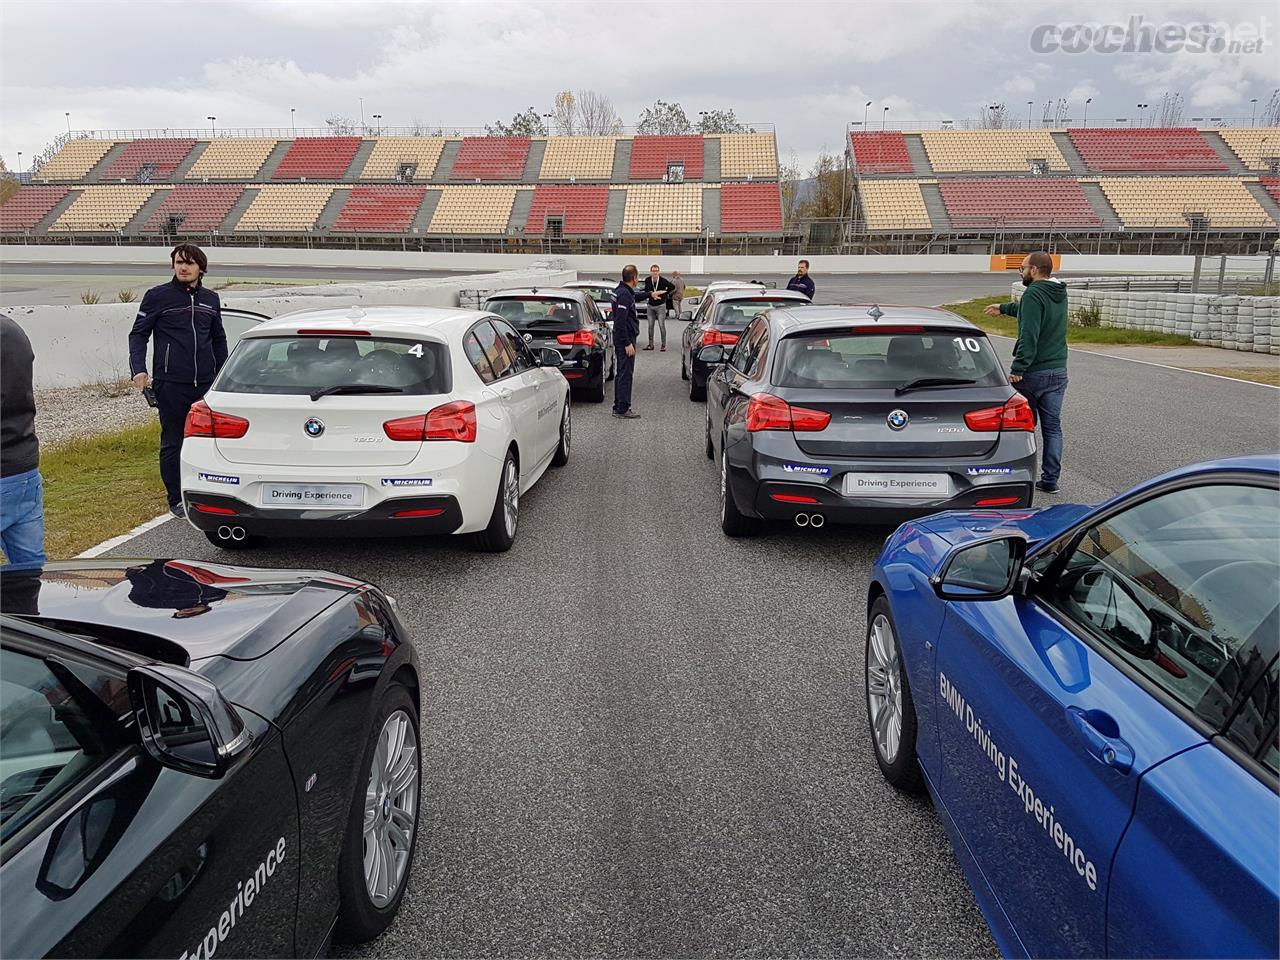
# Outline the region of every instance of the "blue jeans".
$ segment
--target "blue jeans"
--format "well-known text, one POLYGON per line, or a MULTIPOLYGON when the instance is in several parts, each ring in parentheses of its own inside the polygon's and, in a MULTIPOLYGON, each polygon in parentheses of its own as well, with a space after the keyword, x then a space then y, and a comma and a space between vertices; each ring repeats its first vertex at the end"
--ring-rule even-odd
POLYGON ((1043 454, 1041 468, 1041 480, 1045 485, 1056 486, 1060 478, 1063 441, 1061 412, 1068 381, 1067 370, 1063 368, 1024 374, 1022 379, 1014 387, 1028 399, 1041 430, 1043 442, 1043 454))
POLYGON ((39 470, 33 470, 0 479, 0 544, 8 564, 14 567, 40 567, 47 561, 44 548, 43 482, 39 470))

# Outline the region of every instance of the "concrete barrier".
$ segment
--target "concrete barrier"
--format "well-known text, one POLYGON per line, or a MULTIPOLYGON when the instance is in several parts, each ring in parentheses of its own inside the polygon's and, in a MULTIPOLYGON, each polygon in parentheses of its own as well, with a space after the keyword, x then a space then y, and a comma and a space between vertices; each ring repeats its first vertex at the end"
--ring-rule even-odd
MULTIPOLYGON (((56 306, 20 306, 6 309, 7 314, 20 324, 31 340, 36 355, 34 375, 36 388, 75 386, 117 380, 128 376, 128 333, 137 314, 138 304, 113 303, 109 304, 56 306)), ((274 317, 301 310, 327 309, 358 304, 366 306, 391 305, 457 307, 460 291, 536 285, 555 286, 574 278, 572 270, 528 269, 518 271, 418 280, 353 284, 309 286, 273 290, 269 296, 229 296, 222 299, 224 306, 248 310, 274 317)), ((233 344, 249 323, 227 319, 228 340, 233 344)))

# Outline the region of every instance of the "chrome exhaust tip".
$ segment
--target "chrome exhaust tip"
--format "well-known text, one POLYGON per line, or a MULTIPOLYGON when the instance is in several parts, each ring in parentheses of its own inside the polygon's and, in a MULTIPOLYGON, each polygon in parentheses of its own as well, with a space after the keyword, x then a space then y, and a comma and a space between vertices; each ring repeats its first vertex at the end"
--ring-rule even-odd
POLYGON ((819 513, 816 513, 810 516, 810 525, 813 529, 817 529, 823 527, 825 523, 825 519, 823 515, 819 513))
POLYGON ((244 541, 247 535, 243 527, 237 526, 231 528, 231 538, 237 542, 244 541))
POLYGON ((805 527, 809 525, 810 519, 808 515, 803 513, 798 513, 795 517, 795 524, 799 527, 805 527))
POLYGON ((217 533, 219 539, 224 540, 231 539, 232 535, 231 528, 226 525, 218 526, 217 533))

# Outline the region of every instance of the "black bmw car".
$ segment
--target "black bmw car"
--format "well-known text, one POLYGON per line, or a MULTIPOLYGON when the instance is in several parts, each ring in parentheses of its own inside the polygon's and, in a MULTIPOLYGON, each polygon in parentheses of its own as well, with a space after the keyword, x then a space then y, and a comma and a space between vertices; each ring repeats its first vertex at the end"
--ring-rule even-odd
POLYGON ((779 307, 757 316, 731 350, 719 344, 701 348, 700 361, 717 366, 708 383, 706 455, 714 460, 719 453, 722 529, 730 537, 755 534, 762 519, 789 520, 802 527, 820 527, 830 522, 889 524, 947 509, 1024 508, 1032 503, 1036 454, 1033 413, 1027 401, 1011 387, 984 332, 957 315, 935 308, 864 305, 779 307))
POLYGON ((94 560, 49 565, 41 572, 0 572, 0 887, 3 897, 0 956, 233 957, 315 956, 335 938, 362 942, 380 934, 397 914, 417 842, 420 793, 419 676, 415 653, 388 597, 369 584, 319 572, 261 570, 179 560, 94 560))
POLYGON ((680 316, 690 324, 682 331, 681 352, 681 375, 689 384, 689 398, 694 401, 705 400, 707 380, 714 365, 705 363, 698 355, 702 347, 712 345, 732 347, 755 316, 774 307, 806 305, 811 301, 800 292, 772 290, 759 286, 754 288, 742 287, 728 288, 704 294, 696 313, 680 316))
POLYGON ((616 357, 608 326, 589 291, 564 288, 526 288, 493 292, 482 309, 502 317, 514 326, 535 353, 540 349, 550 348, 560 353, 563 360, 561 371, 573 390, 588 401, 598 403, 604 400, 606 382, 613 379, 616 371, 616 357))

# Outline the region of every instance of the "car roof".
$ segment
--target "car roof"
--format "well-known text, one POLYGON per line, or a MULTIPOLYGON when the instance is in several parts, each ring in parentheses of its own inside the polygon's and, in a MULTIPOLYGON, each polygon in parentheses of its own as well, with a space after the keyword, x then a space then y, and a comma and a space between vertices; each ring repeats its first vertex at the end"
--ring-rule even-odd
POLYGON ((295 332, 301 329, 347 331, 356 329, 374 334, 385 334, 418 336, 429 333, 444 337, 451 333, 464 331, 487 313, 482 311, 428 306, 354 306, 323 309, 310 309, 293 312, 265 321, 242 334, 245 338, 273 336, 295 332))
POLYGON ((531 287, 527 288, 512 288, 495 291, 491 291, 486 298, 486 302, 496 299, 507 298, 527 298, 531 297, 551 299, 569 299, 580 303, 585 300, 590 300, 590 297, 581 290, 563 287, 531 287))
POLYGON ((807 305, 811 303, 810 298, 798 291, 754 287, 748 288, 720 289, 713 292, 716 304, 739 301, 746 302, 760 299, 773 300, 780 299, 797 302, 803 305, 807 305))
POLYGON ((825 329, 837 324, 869 328, 907 323, 918 324, 970 333, 976 332, 985 334, 979 327, 959 315, 939 308, 921 306, 863 303, 855 304, 817 305, 806 304, 796 307, 784 306, 775 308, 768 313, 781 335, 803 332, 810 329, 825 329))
POLYGON ((563 286, 567 288, 585 288, 589 287, 610 288, 616 287, 616 281, 605 279, 599 280, 577 280, 566 282, 563 286))

